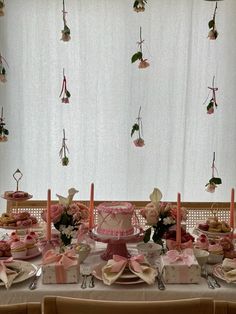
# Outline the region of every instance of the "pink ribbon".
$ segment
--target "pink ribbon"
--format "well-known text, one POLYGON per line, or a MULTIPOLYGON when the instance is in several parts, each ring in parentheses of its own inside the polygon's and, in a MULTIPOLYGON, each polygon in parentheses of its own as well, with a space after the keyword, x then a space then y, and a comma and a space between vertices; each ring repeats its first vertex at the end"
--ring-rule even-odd
MULTIPOLYGON (((177 242, 173 240, 167 239, 166 241, 168 249, 171 250, 176 250, 178 247, 177 242)), ((189 248, 191 249, 193 246, 192 240, 190 240, 186 242, 180 244, 180 249, 183 249, 181 250, 189 248)))
POLYGON ((134 256, 129 259, 119 255, 113 255, 113 260, 116 262, 112 265, 111 270, 111 272, 119 273, 126 265, 128 265, 136 272, 142 272, 142 269, 140 263, 144 263, 145 261, 144 256, 140 254, 141 255, 134 256))
POLYGON ((176 250, 171 250, 166 253, 167 259, 170 263, 173 263, 177 261, 181 261, 186 265, 189 267, 192 265, 194 260, 193 251, 192 249, 186 249, 182 252, 180 252, 176 250))

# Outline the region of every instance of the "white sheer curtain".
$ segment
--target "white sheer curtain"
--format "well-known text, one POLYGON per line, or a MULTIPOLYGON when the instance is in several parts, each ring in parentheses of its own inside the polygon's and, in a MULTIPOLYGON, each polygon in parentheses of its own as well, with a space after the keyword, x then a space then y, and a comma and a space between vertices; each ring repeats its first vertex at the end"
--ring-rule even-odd
POLYGON ((71 41, 66 43, 59 40, 62 27, 62 0, 6 0, 5 16, 0 18, 0 51, 9 63, 8 82, 0 85, 0 103, 4 108, 6 123, 10 133, 8 142, 0 144, 0 191, 16 189, 12 174, 18 167, 24 175, 19 188, 33 194, 35 199, 45 199, 47 188, 51 187, 54 198, 55 193, 65 194, 68 188, 74 186, 80 190, 79 198, 88 200, 90 183, 95 182, 95 199, 124 200, 146 200, 155 185, 161 189, 165 200, 175 200, 177 192, 181 192, 184 201, 228 201, 230 197, 230 188, 236 185, 236 125, 235 121, 236 77, 236 0, 226 0, 218 2, 216 21, 219 37, 215 42, 207 40, 208 22, 213 14, 215 2, 200 0, 149 0, 144 13, 136 13, 132 10, 133 0, 66 0, 67 22, 71 30, 71 41), (150 67, 142 70, 130 62, 131 56, 136 52, 140 25, 145 40, 144 55, 150 61, 150 67), (207 87, 211 84, 213 75, 216 76, 218 107, 214 115, 207 115, 203 103, 208 93, 207 87), (141 105, 145 146, 139 149, 133 145, 130 133, 141 105), (216 154, 216 165, 223 183, 214 194, 205 193, 204 186, 211 177, 211 163, 214 150, 216 154), (59 98, 63 68, 65 68, 68 81, 68 89, 72 94, 69 106, 61 103, 59 98), (62 166, 58 155, 61 144, 63 127, 65 128, 70 162, 66 168, 62 166))

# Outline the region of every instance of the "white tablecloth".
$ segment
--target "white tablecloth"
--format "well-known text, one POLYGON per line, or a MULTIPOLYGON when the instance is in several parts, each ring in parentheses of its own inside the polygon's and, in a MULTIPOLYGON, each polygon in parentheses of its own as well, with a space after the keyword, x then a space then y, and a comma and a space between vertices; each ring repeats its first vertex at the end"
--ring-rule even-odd
MULTIPOLYGON (((198 297, 212 297, 213 299, 235 301, 236 293, 236 284, 227 284, 220 280, 221 288, 217 288, 213 290, 208 288, 207 283, 203 277, 200 284, 172 284, 166 285, 166 291, 159 291, 157 284, 150 286, 144 283, 125 285, 114 284, 110 286, 106 286, 99 280, 95 279, 95 288, 82 289, 81 287, 82 277, 78 284, 57 284, 43 285, 40 277, 37 289, 32 291, 28 287, 31 280, 29 280, 13 285, 8 291, 4 287, 0 287, 0 304, 10 304, 29 301, 40 302, 45 295, 58 295, 63 296, 102 300, 163 300, 178 299, 198 297)), ((100 243, 97 243, 95 250, 85 261, 81 266, 81 272, 85 266, 91 266, 101 262, 100 255, 102 251, 100 243)), ((36 264, 39 264, 42 259, 38 258, 29 262, 36 264)))

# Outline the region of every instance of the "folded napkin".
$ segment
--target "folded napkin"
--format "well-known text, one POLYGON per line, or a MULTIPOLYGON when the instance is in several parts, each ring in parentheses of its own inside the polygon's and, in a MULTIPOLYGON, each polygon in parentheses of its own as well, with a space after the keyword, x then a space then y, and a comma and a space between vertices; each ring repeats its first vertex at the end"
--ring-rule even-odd
POLYGON ((235 282, 236 282, 236 258, 233 259, 225 258, 222 264, 222 268, 224 272, 224 275, 225 279, 228 283, 235 282))
POLYGON ((19 274, 20 273, 14 270, 10 267, 12 259, 7 259, 9 260, 1 261, 0 262, 0 281, 2 281, 7 289, 11 286, 14 280, 19 274))
POLYGON ((102 268, 102 278, 104 283, 108 285, 110 285, 116 281, 123 273, 125 269, 126 268, 127 268, 134 274, 148 284, 152 284, 155 282, 155 278, 157 274, 157 271, 148 264, 145 261, 144 255, 140 255, 134 256, 129 259, 126 258, 118 255, 113 255, 113 259, 109 260, 106 265, 102 268))

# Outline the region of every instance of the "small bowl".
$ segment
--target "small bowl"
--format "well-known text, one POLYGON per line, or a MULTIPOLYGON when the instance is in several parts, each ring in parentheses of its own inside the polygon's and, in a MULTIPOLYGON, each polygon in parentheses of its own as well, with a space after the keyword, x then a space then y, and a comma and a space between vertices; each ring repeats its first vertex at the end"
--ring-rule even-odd
POLYGON ((193 251, 199 265, 201 266, 205 265, 208 261, 209 256, 209 252, 205 250, 194 248, 193 251))
POLYGON ((162 246, 153 242, 143 243, 143 242, 137 244, 137 248, 139 253, 140 254, 144 255, 147 260, 151 265, 154 264, 155 264, 155 262, 160 255, 162 250, 162 246))
POLYGON ((80 255, 79 256, 79 263, 83 263, 84 261, 88 256, 90 254, 91 248, 88 244, 82 243, 80 243, 76 245, 75 250, 76 254, 80 255))
POLYGON ((209 253, 208 262, 208 264, 217 264, 222 262, 224 257, 224 255, 215 254, 209 253))

